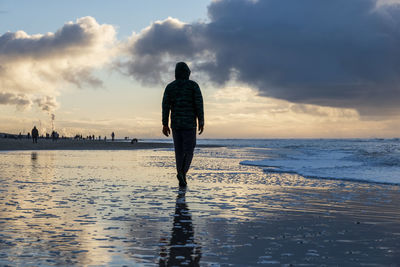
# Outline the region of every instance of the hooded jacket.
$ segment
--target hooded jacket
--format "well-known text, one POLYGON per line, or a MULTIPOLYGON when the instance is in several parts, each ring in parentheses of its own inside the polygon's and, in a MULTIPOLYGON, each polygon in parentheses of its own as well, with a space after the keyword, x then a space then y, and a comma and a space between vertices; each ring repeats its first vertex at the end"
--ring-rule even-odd
POLYGON ((168 126, 169 119, 169 115, 171 112, 171 129, 191 129, 196 128, 197 124, 196 119, 199 125, 204 125, 203 98, 199 87, 197 83, 189 79, 190 74, 190 70, 186 63, 182 62, 176 63, 175 74, 175 81, 171 82, 165 89, 162 104, 162 123, 164 126, 168 126))

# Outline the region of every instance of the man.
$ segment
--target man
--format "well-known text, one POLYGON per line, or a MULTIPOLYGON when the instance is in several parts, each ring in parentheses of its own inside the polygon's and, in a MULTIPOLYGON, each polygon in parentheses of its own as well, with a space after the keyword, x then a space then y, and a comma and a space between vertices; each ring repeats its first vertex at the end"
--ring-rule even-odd
POLYGON ((186 63, 180 62, 176 64, 175 73, 175 81, 168 84, 164 92, 162 104, 162 119, 163 129, 162 131, 165 136, 169 136, 171 132, 169 125, 169 115, 171 111, 171 125, 174 143, 177 173, 177 177, 179 182, 179 186, 183 187, 187 185, 186 174, 188 172, 193 156, 194 149, 196 144, 196 128, 198 120, 198 126, 199 134, 203 133, 204 123, 203 98, 199 87, 197 83, 189 79, 190 74, 190 70, 186 63))
POLYGON ((33 143, 37 143, 37 138, 38 140, 39 133, 35 125, 31 132, 32 137, 33 141, 33 143))

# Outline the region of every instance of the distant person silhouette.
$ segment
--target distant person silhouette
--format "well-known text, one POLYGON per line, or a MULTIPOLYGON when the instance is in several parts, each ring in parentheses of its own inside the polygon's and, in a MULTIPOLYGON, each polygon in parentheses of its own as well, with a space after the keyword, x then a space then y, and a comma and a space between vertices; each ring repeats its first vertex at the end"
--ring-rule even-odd
POLYGON ((115 135, 114 131, 113 133, 112 131, 111 138, 112 136, 112 141, 114 141, 115 135))
POLYGON ((31 132, 32 137, 33 141, 33 143, 37 143, 37 138, 38 140, 39 133, 35 125, 31 132))
POLYGON ((185 62, 180 62, 176 64, 175 73, 175 81, 169 83, 165 89, 162 102, 162 121, 163 127, 162 131, 165 136, 169 136, 171 132, 169 125, 169 115, 171 112, 171 125, 175 151, 177 173, 177 177, 179 182, 179 186, 187 186, 186 175, 190 167, 193 156, 194 149, 196 145, 196 128, 198 120, 198 126, 199 134, 203 133, 204 123, 203 98, 199 87, 197 83, 189 79, 191 71, 185 62))

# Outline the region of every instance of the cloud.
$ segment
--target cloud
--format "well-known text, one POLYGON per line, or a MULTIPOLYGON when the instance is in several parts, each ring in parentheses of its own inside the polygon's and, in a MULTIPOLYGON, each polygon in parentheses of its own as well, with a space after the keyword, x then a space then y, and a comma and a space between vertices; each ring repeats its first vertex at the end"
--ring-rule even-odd
MULTIPOLYGON (((48 96, 44 96, 44 97, 36 99, 34 102, 36 103, 41 110, 48 112, 50 112, 54 110, 58 107, 58 105, 55 98, 53 97, 48 96)), ((55 118, 54 114, 50 114, 54 121, 53 115, 55 118)))
POLYGON ((113 26, 105 24, 99 24, 93 17, 82 17, 73 22, 68 22, 54 33, 29 35, 23 31, 9 32, 0 35, 0 92, 4 95, 22 95, 30 101, 38 104, 42 110, 49 111, 57 106, 55 98, 59 92, 60 88, 66 84, 73 84, 80 88, 89 86, 94 87, 102 86, 102 81, 93 75, 93 71, 106 65, 114 56, 116 49, 115 30, 113 26))
POLYGON ((212 91, 206 90, 204 95, 205 99, 206 128, 205 137, 210 138, 322 138, 370 138, 374 137, 391 138, 398 136, 400 121, 400 116, 382 117, 378 120, 366 120, 358 114, 357 110, 344 108, 325 107, 308 104, 299 104, 277 99, 257 95, 256 91, 246 87, 225 87, 212 91))
POLYGON ((163 21, 157 21, 153 23, 148 27, 144 29, 138 34, 134 34, 127 45, 126 52, 131 56, 127 61, 120 63, 119 67, 125 69, 128 75, 132 75, 137 79, 146 83, 158 83, 163 81, 164 74, 169 72, 172 66, 176 63, 178 58, 185 58, 192 57, 194 52, 197 48, 202 49, 195 37, 191 26, 173 18, 168 18, 163 21))
POLYGON ((158 82, 163 80, 163 73, 170 71, 173 63, 180 60, 189 61, 194 70, 205 72, 214 83, 222 85, 235 78, 238 82, 250 85, 258 91, 259 95, 287 100, 294 103, 357 109, 363 115, 382 114, 380 115, 398 114, 400 98, 400 6, 397 1, 357 0, 322 1, 318 0, 266 0, 260 1, 220 0, 211 2, 208 11, 210 21, 187 24, 171 18, 153 23, 141 32, 133 36, 128 49, 131 58, 123 64, 129 75, 146 82, 158 82))
POLYGON ((358 120, 359 115, 356 110, 353 109, 324 107, 314 105, 304 104, 293 104, 290 106, 290 110, 297 114, 306 114, 314 116, 325 117, 331 119, 339 118, 342 119, 352 119, 357 118, 358 120))
MULTIPOLYGON (((222 89, 218 89, 207 101, 207 105, 211 111, 209 116, 211 116, 210 123, 215 123, 214 116, 220 116, 222 121, 228 122, 231 117, 230 123, 236 123, 241 120, 237 116, 247 116, 246 123, 262 124, 262 122, 281 123, 288 121, 291 123, 302 121, 317 121, 321 122, 344 121, 354 121, 359 119, 359 115, 357 111, 353 109, 326 107, 307 104, 297 104, 282 100, 272 98, 268 98, 257 95, 251 88, 241 87, 227 87, 222 89)), ((219 120, 216 124, 221 124, 219 120)))
POLYGON ((15 105, 20 108, 24 109, 29 107, 32 103, 30 99, 24 95, 21 94, 19 95, 14 94, 10 93, 4 93, 0 92, 0 104, 5 105, 15 105))

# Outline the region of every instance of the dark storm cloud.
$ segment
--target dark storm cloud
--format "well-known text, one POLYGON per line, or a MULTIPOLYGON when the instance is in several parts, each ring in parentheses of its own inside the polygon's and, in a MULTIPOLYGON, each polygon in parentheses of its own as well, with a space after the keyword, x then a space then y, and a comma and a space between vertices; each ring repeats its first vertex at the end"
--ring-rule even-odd
POLYGON ((171 65, 175 63, 177 58, 191 58, 197 49, 202 50, 204 47, 191 26, 172 18, 153 23, 152 25, 144 30, 138 35, 134 37, 129 47, 129 53, 134 56, 130 61, 121 64, 120 66, 126 69, 129 75, 131 75, 142 81, 152 83, 156 83, 162 80, 163 73, 167 72, 171 65))
POLYGON ((130 51, 133 57, 127 64, 130 74, 140 79, 159 79, 161 72, 166 70, 166 65, 177 59, 191 61, 194 68, 208 74, 212 81, 222 84, 231 79, 233 72, 236 79, 257 88, 260 95, 288 100, 292 102, 340 107, 356 108, 363 114, 377 113, 390 114, 399 110, 400 96, 400 10, 399 4, 377 5, 377 0, 338 0, 332 1, 310 0, 268 0, 256 1, 234 0, 213 1, 209 8, 210 22, 187 24, 171 19, 155 23, 134 37, 130 51))

